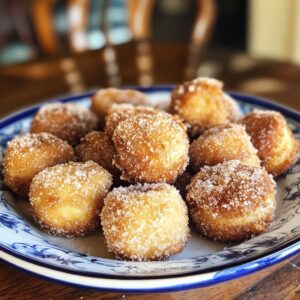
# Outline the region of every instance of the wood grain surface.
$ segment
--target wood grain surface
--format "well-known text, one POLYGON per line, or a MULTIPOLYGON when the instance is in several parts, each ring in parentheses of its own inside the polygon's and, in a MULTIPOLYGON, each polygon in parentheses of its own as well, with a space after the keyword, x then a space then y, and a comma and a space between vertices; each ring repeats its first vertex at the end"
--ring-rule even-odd
MULTIPOLYGON (((174 299, 178 300, 201 299, 237 299, 241 300, 252 299, 274 300, 281 299, 300 299, 300 254, 280 263, 251 275, 209 287, 174 293, 140 295, 134 294, 117 294, 70 287, 45 280, 0 262, 0 300, 17 299, 102 299, 121 300, 128 299, 132 300, 141 299, 174 299)), ((107 81, 105 74, 101 51, 93 51, 79 54, 69 57, 61 57, 15 66, 7 67, 0 69, 0 115, 4 116, 14 111, 53 97, 76 93, 106 85, 107 81)), ((290 63, 266 60, 259 60, 251 58, 244 54, 221 51, 210 51, 199 70, 200 74, 213 76, 223 80, 227 90, 235 90, 266 97, 298 110, 300 110, 300 67, 290 63)), ((162 84, 177 83, 182 81, 187 49, 185 45, 165 44, 152 44, 154 62, 155 84, 162 84)), ((118 47, 117 51, 122 77, 122 84, 127 85, 135 85, 138 81, 132 55, 134 51, 134 44, 130 43, 118 47)))

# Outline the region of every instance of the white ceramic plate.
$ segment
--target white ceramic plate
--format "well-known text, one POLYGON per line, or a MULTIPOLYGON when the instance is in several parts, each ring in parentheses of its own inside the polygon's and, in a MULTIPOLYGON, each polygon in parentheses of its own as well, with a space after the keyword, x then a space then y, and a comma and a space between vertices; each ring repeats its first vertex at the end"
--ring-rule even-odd
MULTIPOLYGON (((275 263, 291 255, 300 251, 300 227, 299 223, 300 207, 300 164, 298 164, 277 180, 277 199, 278 207, 275 220, 268 231, 256 237, 242 243, 233 245, 220 243, 209 240, 193 233, 184 251, 164 262, 130 262, 115 260, 112 255, 107 252, 101 232, 85 238, 71 239, 53 237, 48 235, 39 229, 28 212, 28 201, 18 198, 1 184, 0 189, 1 196, 0 203, 0 258, 18 267, 50 279, 74 285, 97 288, 104 290, 130 292, 145 292, 178 290, 209 285, 241 276, 275 263)), ((17 134, 28 131, 33 114, 37 111, 38 107, 33 107, 0 121, 0 157, 2 158, 7 142, 17 134)), ((300 115, 296 112, 268 101, 249 96, 232 93, 244 113, 256 108, 277 110, 284 114, 295 135, 300 138, 300 115)), ((152 103, 167 105, 171 87, 153 87, 140 89, 147 94, 152 103)), ((89 106, 91 93, 84 95, 55 100, 65 102, 74 102, 84 106, 89 106)))

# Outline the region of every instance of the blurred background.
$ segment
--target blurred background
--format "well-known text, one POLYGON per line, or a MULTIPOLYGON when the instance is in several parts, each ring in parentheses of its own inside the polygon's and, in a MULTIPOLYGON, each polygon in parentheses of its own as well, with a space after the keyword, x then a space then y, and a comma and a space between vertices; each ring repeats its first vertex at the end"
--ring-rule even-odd
POLYGON ((300 0, 135 0, 0 0, 0 69, 1 115, 23 106, 61 95, 81 93, 85 91, 107 86, 174 84, 199 76, 207 76, 219 78, 225 82, 225 88, 269 97, 300 109, 297 105, 299 97, 300 73, 298 64, 300 60, 300 0))

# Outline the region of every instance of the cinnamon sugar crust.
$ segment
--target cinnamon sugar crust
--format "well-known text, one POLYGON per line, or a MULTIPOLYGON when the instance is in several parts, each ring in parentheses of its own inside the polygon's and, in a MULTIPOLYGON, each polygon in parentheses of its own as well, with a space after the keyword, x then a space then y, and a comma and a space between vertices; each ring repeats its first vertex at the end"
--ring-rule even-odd
POLYGON ((105 128, 104 130, 107 136, 111 138, 115 129, 120 122, 123 121, 132 116, 137 115, 141 113, 152 114, 153 114, 159 111, 150 107, 144 106, 134 106, 130 104, 114 104, 109 111, 105 118, 105 128))
POLYGON ((113 162, 115 166, 121 170, 122 174, 121 178, 130 182, 146 182, 150 183, 161 182, 173 183, 178 175, 184 171, 188 163, 188 155, 189 141, 183 124, 171 115, 165 112, 158 112, 154 114, 147 114, 143 113, 129 118, 119 123, 113 134, 113 140, 115 147, 117 153, 113 162))
POLYGON ((203 166, 207 165, 211 166, 220 163, 231 160, 239 160, 244 164, 251 166, 260 166, 260 161, 257 155, 257 151, 252 144, 250 137, 246 132, 244 126, 236 124, 227 124, 214 127, 207 130, 197 139, 192 142, 189 152, 191 162, 190 164, 191 168, 194 172, 198 172, 203 166))
POLYGON ((147 105, 147 100, 145 95, 139 91, 127 89, 105 88, 107 89, 100 89, 92 98, 91 106, 91 110, 98 116, 99 120, 101 126, 104 126, 105 122, 105 117, 110 109, 115 104, 119 104, 126 103, 134 105, 147 105))
POLYGON ((80 144, 76 148, 76 153, 79 161, 85 162, 90 160, 94 161, 115 176, 119 176, 120 174, 117 168, 112 164, 113 158, 115 154, 115 150, 113 145, 110 139, 104 132, 97 131, 93 131, 89 133, 82 139, 80 144))
POLYGON ((45 105, 41 107, 35 116, 32 121, 31 128, 32 133, 48 132, 60 138, 69 142, 73 146, 79 143, 81 138, 86 134, 91 131, 96 129, 98 120, 96 116, 90 111, 86 108, 77 105, 72 103, 51 103, 45 105))
POLYGON ((187 208, 178 191, 173 187, 164 183, 159 183, 155 184, 138 184, 133 186, 116 188, 108 194, 104 201, 104 207, 101 214, 101 221, 105 238, 109 251, 114 253, 116 257, 121 259, 141 261, 162 260, 183 250, 189 234, 187 208))
POLYGON ((103 206, 103 200, 112 185, 112 175, 92 160, 84 163, 73 162, 57 165, 53 167, 45 169, 34 177, 30 189, 29 198, 33 215, 37 223, 50 234, 68 237, 83 236, 94 230, 99 224, 98 219, 98 215, 101 211, 103 206))
POLYGON ((240 122, 245 125, 247 133, 251 136, 251 141, 258 151, 258 155, 267 171, 274 176, 278 176, 286 171, 296 163, 299 157, 299 144, 288 127, 286 121, 279 112, 271 111, 254 110, 254 111, 246 115, 240 122))
POLYGON ((215 166, 202 168, 193 179, 188 188, 187 203, 188 203, 190 215, 198 231, 202 234, 214 239, 225 241, 230 241, 246 239, 267 229, 269 224, 273 220, 275 209, 275 183, 270 175, 263 168, 246 166, 236 160, 232 160, 215 166))
POLYGON ((71 146, 66 142, 49 133, 42 133, 34 134, 26 133, 28 134, 18 136, 8 143, 3 162, 4 184, 21 197, 27 198, 31 182, 34 176, 44 169, 58 164, 70 161, 75 160, 74 152, 71 146))
POLYGON ((172 93, 171 108, 172 113, 175 113, 181 116, 187 124, 189 133, 192 138, 199 136, 202 132, 210 127, 231 122, 236 120, 240 114, 238 107, 233 99, 224 93, 222 89, 224 85, 220 81, 210 78, 202 78, 200 77, 188 82, 185 82, 174 89, 172 93))

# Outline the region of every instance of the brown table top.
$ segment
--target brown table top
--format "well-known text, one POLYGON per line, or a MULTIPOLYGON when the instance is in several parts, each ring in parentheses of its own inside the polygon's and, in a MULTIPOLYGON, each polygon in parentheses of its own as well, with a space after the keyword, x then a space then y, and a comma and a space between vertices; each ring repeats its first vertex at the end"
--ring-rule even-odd
MULTIPOLYGON (((128 299, 273 299, 300 299, 300 254, 278 264, 247 276, 210 287, 174 293, 149 295, 127 295, 103 292, 65 286, 36 277, 0 262, 0 299, 128 299)), ((106 81, 101 51, 92 51, 71 56, 71 66, 74 62, 80 77, 80 84, 74 87, 70 83, 70 79, 65 71, 70 63, 70 58, 54 58, 22 65, 7 67, 0 69, 0 100, 1 104, 0 115, 1 117, 21 108, 47 99, 76 91, 87 90, 105 85, 106 81)), ((200 69, 200 74, 208 75, 222 79, 227 90, 234 90, 263 96, 291 107, 300 111, 300 67, 291 63, 252 59, 246 55, 222 51, 208 54, 200 69)), ((153 44, 154 68, 154 84, 176 83, 182 81, 182 71, 186 55, 186 47, 182 45, 158 44, 153 44)), ((134 71, 133 44, 118 46, 118 54, 123 84, 137 84, 137 79, 134 71)))

